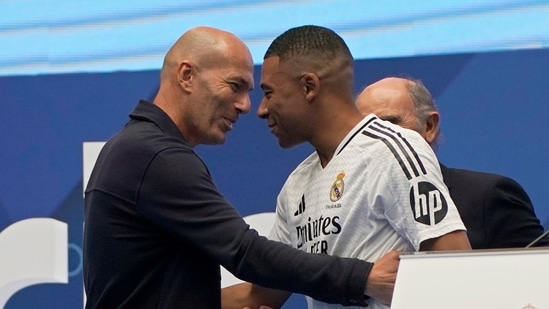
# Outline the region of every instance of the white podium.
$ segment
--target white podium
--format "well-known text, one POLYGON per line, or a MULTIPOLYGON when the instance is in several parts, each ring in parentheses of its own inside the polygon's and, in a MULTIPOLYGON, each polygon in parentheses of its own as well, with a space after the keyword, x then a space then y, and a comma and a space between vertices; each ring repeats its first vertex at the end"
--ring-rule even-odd
POLYGON ((475 308, 544 309, 549 308, 549 248, 530 248, 528 249, 488 250, 480 250, 453 252, 421 252, 406 254, 402 254, 396 282, 391 309, 431 309, 475 308))
POLYGON ((67 224, 52 218, 31 218, 19 221, 9 226, 0 233, 0 309, 4 307, 13 294, 22 289, 32 285, 44 283, 68 283, 68 231, 67 224))

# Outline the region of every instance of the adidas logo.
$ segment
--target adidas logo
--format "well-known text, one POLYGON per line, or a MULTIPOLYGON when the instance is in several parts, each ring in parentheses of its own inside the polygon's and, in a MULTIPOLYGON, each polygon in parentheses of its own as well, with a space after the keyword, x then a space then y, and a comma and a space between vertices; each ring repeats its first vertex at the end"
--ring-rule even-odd
POLYGON ((298 207, 298 209, 294 214, 294 216, 297 216, 301 214, 305 211, 305 196, 303 195, 301 199, 301 201, 298 207))

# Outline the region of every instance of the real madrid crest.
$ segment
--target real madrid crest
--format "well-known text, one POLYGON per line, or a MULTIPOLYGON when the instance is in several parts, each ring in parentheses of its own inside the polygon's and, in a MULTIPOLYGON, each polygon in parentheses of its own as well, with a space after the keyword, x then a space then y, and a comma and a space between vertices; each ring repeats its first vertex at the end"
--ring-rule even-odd
POLYGON ((345 174, 344 172, 340 172, 337 176, 337 178, 332 185, 330 191, 330 199, 333 203, 334 202, 338 201, 342 197, 344 190, 344 182, 343 177, 344 179, 345 174))

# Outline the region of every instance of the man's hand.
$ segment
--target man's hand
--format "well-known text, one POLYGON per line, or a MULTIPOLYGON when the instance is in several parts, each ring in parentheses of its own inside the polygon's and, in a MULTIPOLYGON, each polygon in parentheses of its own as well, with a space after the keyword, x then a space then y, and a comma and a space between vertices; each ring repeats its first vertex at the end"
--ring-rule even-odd
POLYGON ((378 301, 387 305, 391 304, 396 278, 396 276, 400 260, 398 251, 391 251, 377 261, 374 264, 368 276, 366 285, 365 294, 372 298, 376 299, 378 301))

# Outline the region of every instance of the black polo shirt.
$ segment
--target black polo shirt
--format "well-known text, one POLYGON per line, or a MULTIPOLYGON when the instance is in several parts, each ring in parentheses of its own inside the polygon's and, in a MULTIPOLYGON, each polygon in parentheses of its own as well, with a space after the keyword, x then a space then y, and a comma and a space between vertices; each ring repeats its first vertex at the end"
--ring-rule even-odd
POLYGON ((308 254, 262 237, 249 227, 230 203, 218 192, 204 163, 187 143, 177 127, 157 105, 140 100, 123 130, 109 140, 100 153, 85 192, 84 277, 88 308, 220 308, 220 264, 241 279, 265 286, 306 294, 325 302, 361 305, 367 275, 372 264, 357 260, 308 254))

